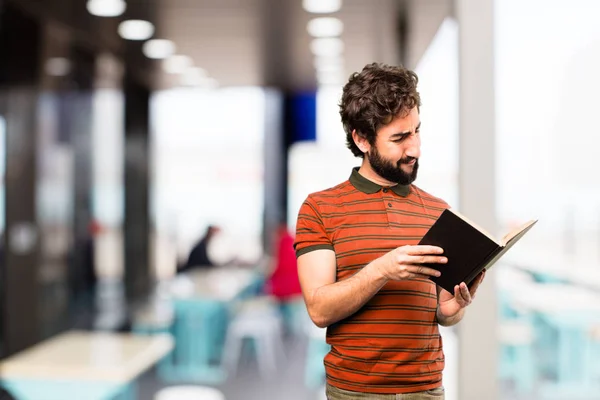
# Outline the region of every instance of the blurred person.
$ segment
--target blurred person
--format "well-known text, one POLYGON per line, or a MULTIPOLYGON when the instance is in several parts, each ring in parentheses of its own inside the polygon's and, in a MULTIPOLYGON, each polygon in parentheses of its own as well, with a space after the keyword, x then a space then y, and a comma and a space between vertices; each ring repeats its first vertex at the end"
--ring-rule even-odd
POLYGON ((88 236, 84 239, 83 275, 84 290, 88 291, 94 298, 98 280, 96 262, 96 246, 95 244, 97 236, 102 233, 103 229, 100 223, 95 220, 91 220, 88 226, 88 236))
POLYGON ((185 264, 178 269, 178 272, 183 272, 195 268, 208 268, 216 266, 216 264, 209 255, 208 249, 211 242, 214 238, 221 230, 220 228, 214 225, 209 225, 201 238, 194 246, 191 251, 185 264))
POLYGON ((69 306, 70 308, 71 327, 78 329, 92 329, 94 319, 98 311, 98 308, 96 303, 98 280, 96 261, 96 241, 97 237, 102 231, 102 226, 98 221, 91 219, 87 225, 87 228, 81 236, 77 238, 69 256, 69 261, 74 267, 71 272, 70 281, 71 298, 69 306))
POLYGON ((285 322, 287 332, 293 332, 299 329, 299 321, 298 311, 303 311, 304 305, 297 268, 297 262, 293 245, 294 243, 294 237, 289 231, 287 225, 283 223, 278 226, 275 236, 274 251, 270 271, 268 271, 264 289, 265 293, 272 296, 276 299, 285 322))
POLYGON ((347 146, 355 156, 362 158, 361 166, 353 169, 348 180, 332 188, 310 194, 299 210, 295 243, 300 281, 310 317, 318 327, 327 327, 327 341, 332 347, 324 359, 327 379, 327 395, 330 400, 367 398, 392 399, 408 394, 407 399, 444 399, 442 376, 444 361, 439 325, 450 326, 460 322, 484 277, 481 273, 468 288, 464 281, 450 293, 436 286, 428 277, 439 276, 439 272, 423 264, 430 263, 443 264, 447 262, 440 247, 417 245, 420 239, 449 204, 414 185, 419 165, 420 149, 420 96, 417 90, 418 76, 404 67, 373 63, 368 65, 359 73, 354 73, 344 87, 340 105, 340 115, 346 134, 347 146))

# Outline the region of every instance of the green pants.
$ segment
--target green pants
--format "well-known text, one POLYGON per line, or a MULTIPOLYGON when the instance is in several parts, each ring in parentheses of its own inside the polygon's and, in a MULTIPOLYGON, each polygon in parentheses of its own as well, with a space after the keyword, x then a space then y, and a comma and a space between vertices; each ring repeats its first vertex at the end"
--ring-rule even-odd
POLYGON ((338 388, 327 384, 326 387, 327 400, 353 400, 358 399, 367 400, 444 400, 445 396, 443 387, 440 387, 421 392, 400 394, 386 394, 364 393, 350 391, 338 388))

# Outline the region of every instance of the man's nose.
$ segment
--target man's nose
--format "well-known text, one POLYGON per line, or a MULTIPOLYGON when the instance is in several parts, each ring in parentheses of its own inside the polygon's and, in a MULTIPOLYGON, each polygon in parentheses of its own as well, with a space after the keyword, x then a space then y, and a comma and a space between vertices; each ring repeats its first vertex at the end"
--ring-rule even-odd
POLYGON ((410 157, 416 158, 420 158, 420 139, 418 135, 411 135, 407 144, 407 148, 405 154, 410 157))

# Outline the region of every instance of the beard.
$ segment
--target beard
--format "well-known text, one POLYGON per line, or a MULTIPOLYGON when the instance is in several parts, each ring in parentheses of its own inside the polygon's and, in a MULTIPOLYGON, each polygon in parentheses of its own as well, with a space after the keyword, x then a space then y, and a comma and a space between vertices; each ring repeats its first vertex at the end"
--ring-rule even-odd
POLYGON ((395 163, 381 156, 376 147, 372 146, 371 151, 367 155, 370 164, 375 173, 388 181, 403 185, 408 185, 416 180, 419 165, 418 160, 413 157, 407 157, 399 160, 395 163), (402 164, 407 164, 413 160, 415 160, 411 174, 402 170, 402 164))

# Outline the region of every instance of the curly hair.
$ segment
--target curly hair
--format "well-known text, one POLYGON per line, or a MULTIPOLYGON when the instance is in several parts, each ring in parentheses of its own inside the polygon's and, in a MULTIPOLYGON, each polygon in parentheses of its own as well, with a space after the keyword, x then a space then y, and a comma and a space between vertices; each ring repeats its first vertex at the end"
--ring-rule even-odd
POLYGON ((373 63, 365 66, 361 72, 352 74, 343 89, 341 101, 339 105, 342 124, 346 133, 347 146, 356 157, 364 157, 364 155, 354 142, 351 134, 355 130, 360 135, 366 138, 371 145, 375 144, 377 130, 392 121, 395 116, 408 114, 415 107, 421 107, 420 96, 417 90, 418 77, 415 73, 401 66, 394 66, 378 63, 373 63))

